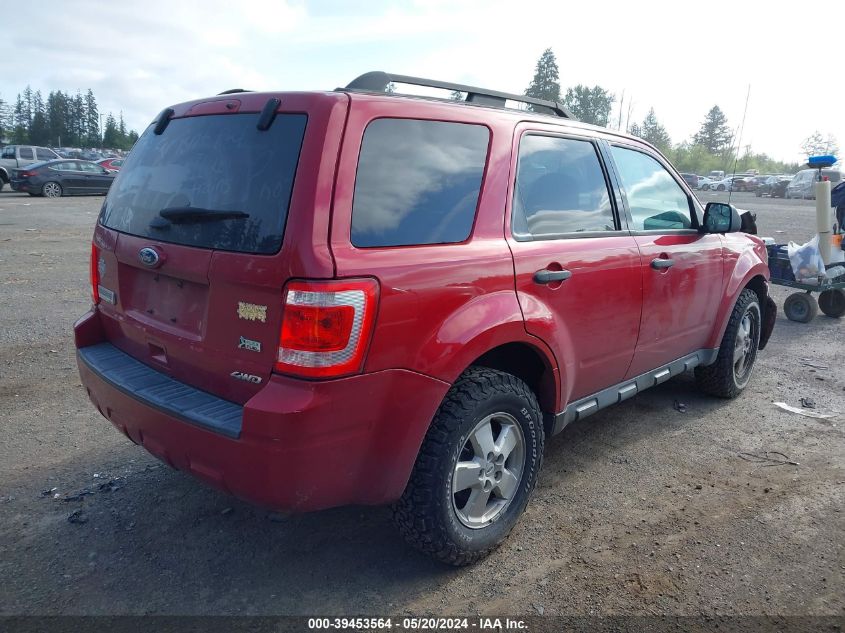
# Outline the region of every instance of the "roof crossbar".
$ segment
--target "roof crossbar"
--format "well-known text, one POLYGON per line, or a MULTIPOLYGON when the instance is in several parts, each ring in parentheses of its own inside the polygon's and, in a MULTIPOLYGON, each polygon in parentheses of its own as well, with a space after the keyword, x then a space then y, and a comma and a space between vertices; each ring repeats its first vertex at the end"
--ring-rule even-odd
POLYGON ((346 86, 345 90, 354 91, 385 93, 391 84, 398 83, 449 90, 455 92, 466 93, 465 102, 502 108, 506 108, 506 101, 514 101, 540 107, 542 113, 549 113, 555 116, 576 120, 571 112, 559 102, 540 99, 524 95, 519 95, 485 89, 461 84, 388 73, 380 71, 372 71, 359 76, 346 86))

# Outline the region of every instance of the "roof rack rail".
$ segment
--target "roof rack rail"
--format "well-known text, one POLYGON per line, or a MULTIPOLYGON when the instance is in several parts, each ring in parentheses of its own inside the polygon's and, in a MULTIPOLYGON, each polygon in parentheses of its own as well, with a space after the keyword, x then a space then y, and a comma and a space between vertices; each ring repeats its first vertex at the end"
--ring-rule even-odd
POLYGON ((515 101, 539 107, 553 115, 574 120, 576 119, 569 110, 559 102, 540 99, 524 95, 519 95, 486 89, 455 83, 376 71, 372 71, 359 76, 346 86, 343 90, 382 93, 387 91, 390 84, 395 83, 401 83, 442 89, 466 93, 465 102, 503 108, 508 100, 515 101))
POLYGON ((240 93, 247 92, 252 92, 252 90, 237 88, 233 89, 231 89, 218 93, 218 97, 220 95, 224 95, 240 93))

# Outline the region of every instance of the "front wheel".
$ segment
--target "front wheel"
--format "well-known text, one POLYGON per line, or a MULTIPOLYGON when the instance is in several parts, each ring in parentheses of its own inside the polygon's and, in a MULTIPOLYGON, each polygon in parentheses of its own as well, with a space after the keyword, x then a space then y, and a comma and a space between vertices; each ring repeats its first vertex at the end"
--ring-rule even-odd
POLYGON ((44 184, 42 188, 42 194, 44 197, 53 198, 61 197, 63 193, 61 185, 58 183, 50 181, 44 184))
POLYGON ((695 376, 700 388, 709 394, 725 398, 733 398, 739 395, 749 382, 756 359, 761 333, 762 314, 758 295, 753 290, 745 289, 740 295, 733 310, 721 343, 716 361, 712 365, 695 368, 695 376))
POLYGON ((716 191, 723 191, 725 190, 725 186, 723 185, 718 185, 716 189, 718 190, 716 191))
POLYGON ((454 384, 442 402, 425 437, 405 492, 393 507, 394 519, 401 533, 412 546, 443 562, 457 566, 470 564, 486 556, 505 539, 524 510, 535 485, 542 461, 544 438, 541 412, 535 395, 521 379, 503 372, 481 367, 471 367, 454 384))

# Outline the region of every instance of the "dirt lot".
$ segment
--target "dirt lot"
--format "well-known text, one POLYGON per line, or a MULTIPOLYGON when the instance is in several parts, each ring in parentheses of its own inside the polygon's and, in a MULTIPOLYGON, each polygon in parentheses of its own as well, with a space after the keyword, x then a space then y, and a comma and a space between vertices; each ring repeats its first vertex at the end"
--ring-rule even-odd
MULTIPOLYGON (((90 405, 78 381, 71 335, 72 322, 88 308, 88 254, 90 235, 102 198, 38 199, 6 192, 0 198, 0 614, 472 614, 477 612, 504 614, 845 614, 845 516, 845 331, 843 323, 821 316, 806 326, 780 318, 746 394, 731 403, 698 395, 690 376, 682 376, 570 428, 548 443, 545 464, 533 502, 507 542, 487 560, 469 569, 444 568, 407 548, 393 529, 384 508, 346 508, 287 518, 242 504, 162 465, 113 429, 90 405), (781 411, 771 404, 778 399, 799 406, 801 396, 814 399, 819 408, 841 412, 833 421, 816 420, 781 411), (800 465, 763 466, 740 459, 739 452, 779 451, 800 465), (85 523, 70 523, 67 518, 78 509, 85 523), (91 490, 76 501, 53 499, 91 490), (687 404, 686 414, 674 409, 675 400, 687 404)), ((733 202, 758 211, 761 234, 804 240, 813 232, 813 202, 759 199, 738 193, 733 202)), ((777 287, 774 296, 780 305, 788 292, 777 287)))

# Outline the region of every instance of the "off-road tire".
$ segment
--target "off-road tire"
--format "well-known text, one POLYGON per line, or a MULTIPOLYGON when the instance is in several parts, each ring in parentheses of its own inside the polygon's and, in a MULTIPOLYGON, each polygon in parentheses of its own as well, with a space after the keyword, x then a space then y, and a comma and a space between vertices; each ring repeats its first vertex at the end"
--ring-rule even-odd
POLYGON ((471 564, 486 556, 505 539, 523 512, 534 488, 542 462, 544 439, 542 414, 535 395, 523 381, 511 374, 483 367, 470 367, 452 386, 438 409, 424 439, 407 486, 401 498, 393 506, 393 518, 400 532, 410 545, 442 562, 457 566, 471 564), (509 505, 492 524, 477 529, 466 527, 458 518, 453 505, 452 479, 455 465, 471 431, 484 416, 503 411, 516 419, 524 435, 525 457, 518 489, 509 505))
POLYGON ((753 367, 759 347, 760 335, 762 331, 762 310, 758 296, 753 290, 745 289, 739 296, 733 310, 721 342, 716 361, 712 365, 695 368, 695 375, 699 388, 711 395, 724 398, 734 398, 740 394, 747 385, 753 372, 753 367), (735 373, 734 362, 734 349, 741 322, 748 309, 751 305, 756 306, 756 334, 751 352, 752 356, 747 370, 739 380, 735 373))

